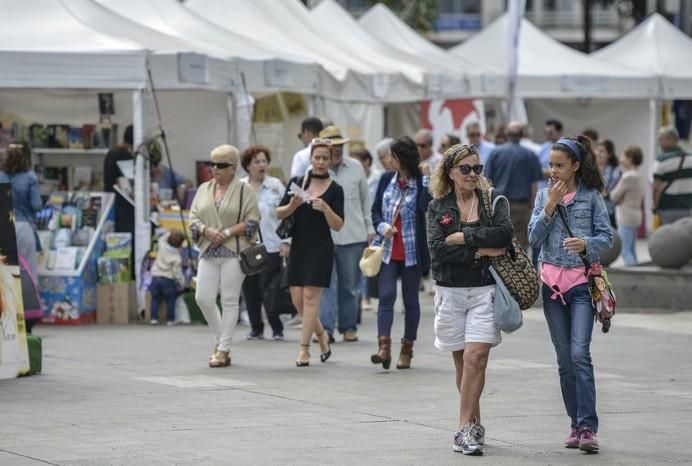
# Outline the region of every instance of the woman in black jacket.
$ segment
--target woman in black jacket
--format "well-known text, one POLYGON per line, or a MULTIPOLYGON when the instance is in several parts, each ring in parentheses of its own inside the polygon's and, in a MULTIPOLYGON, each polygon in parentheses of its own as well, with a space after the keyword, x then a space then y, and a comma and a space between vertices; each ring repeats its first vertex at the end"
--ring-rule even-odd
POLYGON ((419 155, 414 141, 407 137, 393 140, 391 147, 391 171, 384 174, 380 180, 372 209, 373 225, 378 235, 372 245, 382 245, 384 249, 381 268, 378 277, 379 306, 378 311, 378 352, 371 356, 371 361, 388 369, 391 362, 391 333, 396 295, 397 278, 401 276, 403 297, 405 309, 405 327, 397 369, 410 369, 414 343, 420 319, 420 306, 418 292, 421 277, 430 268, 430 259, 426 237, 426 209, 431 198, 428 191, 429 177, 422 175, 419 168, 419 155))
POLYGON ((507 202, 497 202, 494 215, 483 208, 483 199, 490 195, 490 183, 480 175, 483 169, 476 149, 466 145, 455 145, 448 149, 432 176, 430 187, 434 200, 429 204, 428 221, 428 239, 432 260, 432 276, 436 283, 436 294, 434 300, 436 349, 452 352, 456 370, 456 382, 460 397, 460 411, 459 428, 454 437, 453 450, 469 455, 481 455, 486 431, 481 424, 479 400, 484 386, 486 367, 490 349, 501 342, 500 332, 495 323, 493 306, 495 282, 489 270, 490 257, 502 255, 512 242, 512 226, 507 202))

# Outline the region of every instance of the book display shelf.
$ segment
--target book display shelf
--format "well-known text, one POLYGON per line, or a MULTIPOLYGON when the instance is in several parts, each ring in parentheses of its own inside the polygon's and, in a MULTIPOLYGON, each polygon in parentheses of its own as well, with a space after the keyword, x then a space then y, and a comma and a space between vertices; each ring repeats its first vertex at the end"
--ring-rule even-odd
POLYGON ((52 192, 44 209, 38 216, 38 236, 42 250, 39 256, 39 290, 44 309, 43 322, 53 324, 78 324, 95 322, 96 312, 97 265, 105 246, 105 234, 112 229, 114 217, 113 205, 115 197, 114 193, 94 192, 52 192))

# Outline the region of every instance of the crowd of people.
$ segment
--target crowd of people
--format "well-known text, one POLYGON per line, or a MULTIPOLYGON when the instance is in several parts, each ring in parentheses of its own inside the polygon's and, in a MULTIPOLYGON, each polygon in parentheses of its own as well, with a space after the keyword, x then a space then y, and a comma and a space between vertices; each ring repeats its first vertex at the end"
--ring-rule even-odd
MULTIPOLYGON (((514 253, 513 238, 532 255, 542 287, 543 309, 556 355, 563 400, 571 427, 563 446, 590 452, 598 451, 595 377, 589 349, 595 319, 584 261, 598 267, 600 254, 611 247, 616 229, 622 239, 624 264, 636 265, 636 240, 643 217, 644 181, 638 170, 644 155, 638 146, 628 146, 618 155, 613 143, 589 129, 574 137, 565 137, 562 123, 554 118, 545 122, 545 144, 535 144, 523 124, 512 121, 490 142, 477 123, 465 126, 466 144, 455 134, 444 135, 435 151, 432 131, 422 129, 412 137, 384 138, 371 153, 363 148, 343 153, 348 140, 336 126, 311 116, 303 121, 299 137, 306 146, 294 155, 288 184, 269 174, 272 152, 264 145, 252 145, 241 151, 229 144, 219 145, 209 154, 213 178, 198 187, 190 208, 190 228, 199 252, 195 298, 214 336, 209 367, 225 367, 231 365, 231 347, 242 295, 252 324, 248 340, 264 339, 263 308, 274 340, 284 340, 284 327, 272 284, 280 278, 302 323, 296 367, 310 366, 310 343, 318 343, 321 363, 329 361, 338 333, 345 342, 357 342, 360 315, 377 298, 377 351, 369 356, 371 363, 389 370, 392 360, 392 331, 399 280, 404 308, 397 369, 410 369, 421 316, 419 291, 427 276, 434 286, 434 344, 438 350, 451 353, 459 399, 458 427, 453 438, 453 449, 468 455, 482 454, 486 435, 479 408, 490 351, 503 340, 493 312, 497 282, 490 270, 494 258, 514 253), (246 276, 241 263, 242 253, 260 240, 267 249, 266 267, 259 273, 246 276), (375 278, 363 277, 358 264, 366 246, 381 247, 381 263, 375 278), (240 165, 248 176, 236 176, 240 165)), ((692 213, 690 178, 675 129, 667 127, 660 130, 659 143, 663 151, 655 165, 653 206, 665 224, 692 213)), ((9 148, 0 181, 13 184, 19 252, 35 265, 34 214, 41 206, 27 148, 15 142, 9 148)), ((181 278, 176 254, 183 241, 179 231, 165 236, 156 262, 152 295, 167 302, 169 320, 173 311, 170 298, 181 278)), ((185 180, 157 172, 158 180, 171 179, 173 189, 185 180)))

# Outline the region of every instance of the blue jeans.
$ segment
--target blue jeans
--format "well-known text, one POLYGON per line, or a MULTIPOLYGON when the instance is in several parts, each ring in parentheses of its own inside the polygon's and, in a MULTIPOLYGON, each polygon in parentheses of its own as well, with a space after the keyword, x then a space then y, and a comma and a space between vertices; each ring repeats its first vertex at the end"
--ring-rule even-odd
POLYGON ((382 264, 378 278, 379 303, 378 312, 378 336, 390 336, 394 313, 394 306, 397 294, 397 278, 401 274, 402 282, 402 290, 405 312, 404 338, 411 341, 415 341, 420 320, 419 287, 421 276, 421 272, 418 266, 406 267, 404 262, 391 260, 389 264, 382 264))
POLYGON ((324 328, 330 333, 334 333, 338 316, 338 332, 343 333, 349 330, 357 331, 357 321, 359 293, 359 282, 361 274, 358 263, 366 246, 365 242, 346 245, 336 245, 334 261, 330 287, 322 293, 320 305, 320 320, 324 328))
POLYGON ((594 312, 589 292, 586 283, 570 289, 564 296, 567 305, 562 304, 561 299, 551 300, 552 291, 544 284, 542 290, 545 316, 556 353, 562 394, 566 410, 571 419, 571 426, 582 429, 588 427, 597 433, 598 419, 596 412, 596 399, 594 374, 590 351, 590 345, 594 321, 594 312))
POLYGON ((152 319, 157 319, 161 298, 165 301, 167 316, 167 321, 171 322, 175 322, 175 305, 177 294, 177 285, 175 280, 164 277, 154 276, 150 285, 151 301, 151 315, 152 319))
POLYGON ((622 244, 622 250, 621 254, 623 258, 625 265, 630 266, 638 264, 636 253, 636 242, 638 227, 620 225, 618 228, 618 232, 621 238, 622 244))

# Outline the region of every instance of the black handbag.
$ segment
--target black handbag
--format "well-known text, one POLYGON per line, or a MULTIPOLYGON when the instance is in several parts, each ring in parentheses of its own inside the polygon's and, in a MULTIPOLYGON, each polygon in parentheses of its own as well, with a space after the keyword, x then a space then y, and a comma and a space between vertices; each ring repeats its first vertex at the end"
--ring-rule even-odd
MULTIPOLYGON (((240 252, 239 237, 236 235, 237 250, 241 269, 246 276, 254 275, 260 273, 266 269, 268 265, 268 254, 262 238, 261 230, 258 225, 258 229, 260 242, 240 252)), ((243 201, 243 193, 245 183, 241 183, 240 204, 237 223, 240 223, 240 219, 242 211, 243 201)))
MULTIPOLYGON (((288 239, 294 236, 295 230, 295 211, 294 213, 280 221, 278 226, 276 230, 276 233, 280 239, 288 239)), ((301 183, 303 189, 305 189, 306 183, 308 179, 308 176, 305 176, 301 183)))
POLYGON ((291 215, 281 220, 276 230, 276 233, 280 239, 286 239, 290 238, 294 235, 295 227, 295 221, 294 214, 291 215))

